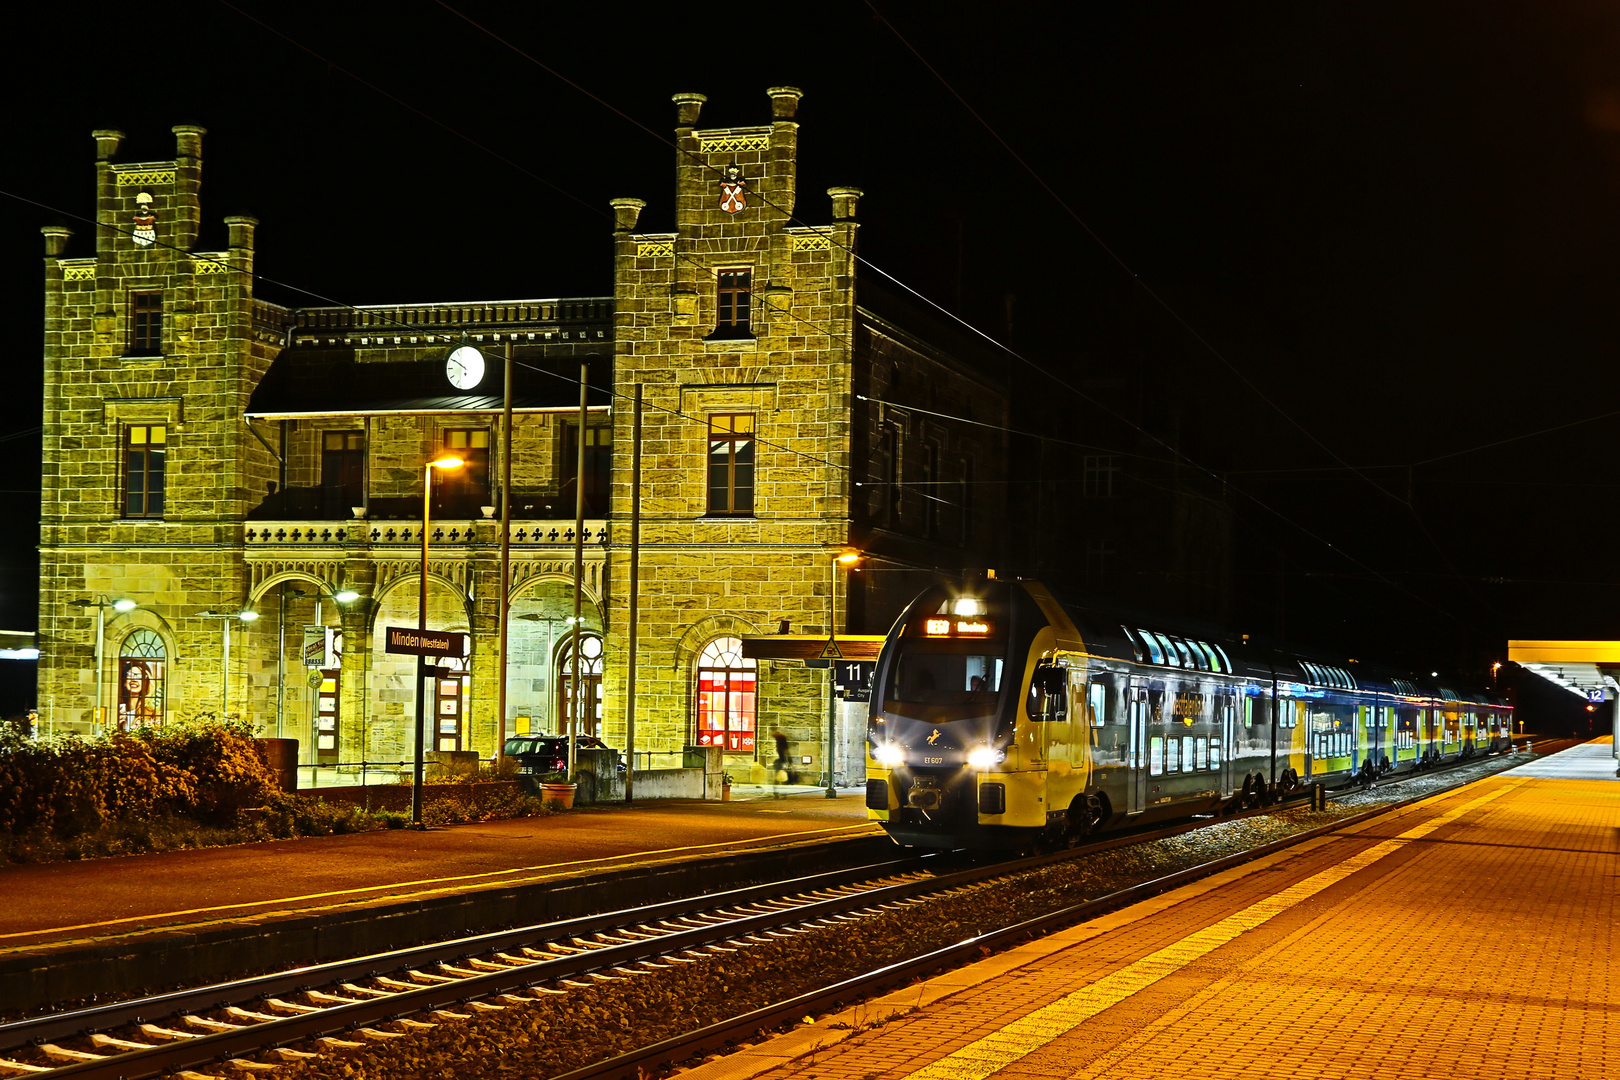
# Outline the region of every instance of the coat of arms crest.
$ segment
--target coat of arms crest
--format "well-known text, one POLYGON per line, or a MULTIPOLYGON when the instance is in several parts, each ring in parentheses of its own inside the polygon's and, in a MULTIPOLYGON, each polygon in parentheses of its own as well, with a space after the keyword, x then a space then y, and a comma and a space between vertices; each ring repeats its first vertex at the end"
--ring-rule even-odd
POLYGON ((734 164, 726 167, 720 183, 721 189, 720 208, 726 212, 734 214, 746 207, 746 181, 737 165, 734 164))

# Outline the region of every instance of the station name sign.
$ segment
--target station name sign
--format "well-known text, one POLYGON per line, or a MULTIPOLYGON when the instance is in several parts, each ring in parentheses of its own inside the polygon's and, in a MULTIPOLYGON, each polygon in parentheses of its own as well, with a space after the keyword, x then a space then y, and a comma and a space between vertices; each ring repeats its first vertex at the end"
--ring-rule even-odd
POLYGON ((386 628, 385 652, 389 653, 454 658, 460 658, 466 655, 466 634, 459 632, 421 631, 415 628, 390 627, 386 628))

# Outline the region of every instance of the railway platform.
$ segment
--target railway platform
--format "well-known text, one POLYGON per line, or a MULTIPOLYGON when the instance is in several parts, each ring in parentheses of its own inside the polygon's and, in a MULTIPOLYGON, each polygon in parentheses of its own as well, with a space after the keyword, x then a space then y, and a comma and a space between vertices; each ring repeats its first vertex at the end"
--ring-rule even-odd
POLYGON ((1615 825, 1620 802, 1610 739, 1586 744, 1311 841, 844 1011, 680 1073, 682 1080, 770 1080, 814 1076, 819 1080, 981 1080, 985 1078, 1228 1078, 1303 1074, 1314 1078, 1609 1077, 1620 1060, 1620 962, 1612 947, 1620 841, 1615 825))
POLYGON ((115 990, 126 991, 348 955, 628 905, 680 891, 724 887, 748 867, 775 874, 807 873, 833 855, 830 845, 859 859, 860 840, 885 851, 893 845, 866 818, 863 789, 844 789, 832 800, 820 788, 803 788, 783 799, 764 797, 721 802, 679 800, 603 805, 547 817, 459 825, 425 831, 393 830, 0 869, 0 1012, 115 990))

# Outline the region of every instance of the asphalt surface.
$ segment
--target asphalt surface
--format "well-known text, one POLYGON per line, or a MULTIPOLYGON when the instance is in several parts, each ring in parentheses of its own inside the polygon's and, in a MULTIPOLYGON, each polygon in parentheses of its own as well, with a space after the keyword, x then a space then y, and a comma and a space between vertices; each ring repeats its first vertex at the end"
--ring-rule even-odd
POLYGON ((679 860, 745 849, 857 836, 880 831, 867 824, 862 793, 847 790, 831 800, 820 791, 726 802, 675 800, 581 808, 554 816, 452 826, 424 831, 395 830, 0 869, 0 952, 161 932, 222 922, 310 914, 326 908, 396 902, 462 891, 537 882, 582 873, 679 860))

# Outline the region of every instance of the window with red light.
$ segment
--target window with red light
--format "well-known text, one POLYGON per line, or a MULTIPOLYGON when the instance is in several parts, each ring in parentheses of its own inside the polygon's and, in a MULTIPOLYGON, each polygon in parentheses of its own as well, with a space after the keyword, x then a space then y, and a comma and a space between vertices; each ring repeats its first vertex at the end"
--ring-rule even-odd
POLYGON ((754 753, 756 742, 757 683, 755 661, 742 657, 742 642, 736 637, 723 637, 710 642, 701 652, 698 664, 698 698, 696 746, 722 746, 727 753, 754 753))

